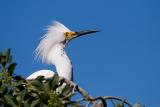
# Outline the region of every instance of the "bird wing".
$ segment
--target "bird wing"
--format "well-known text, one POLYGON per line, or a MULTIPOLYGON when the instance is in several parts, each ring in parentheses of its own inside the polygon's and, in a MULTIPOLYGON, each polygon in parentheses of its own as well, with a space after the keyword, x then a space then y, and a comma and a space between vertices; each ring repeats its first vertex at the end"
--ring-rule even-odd
POLYGON ((25 79, 27 80, 31 80, 35 79, 39 76, 44 76, 45 79, 53 77, 53 75, 56 73, 50 70, 40 70, 38 71, 33 73, 25 79))

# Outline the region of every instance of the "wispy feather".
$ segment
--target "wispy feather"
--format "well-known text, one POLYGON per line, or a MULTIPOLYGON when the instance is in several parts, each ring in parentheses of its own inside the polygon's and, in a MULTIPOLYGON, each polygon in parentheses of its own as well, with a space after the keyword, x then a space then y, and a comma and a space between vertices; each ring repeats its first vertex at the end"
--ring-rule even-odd
POLYGON ((47 28, 47 33, 42 37, 40 42, 35 51, 35 57, 36 59, 40 59, 43 61, 41 62, 51 63, 49 62, 47 57, 50 51, 54 46, 56 44, 60 42, 65 39, 65 35, 64 34, 65 32, 69 32, 70 30, 62 24, 60 22, 56 21, 54 21, 52 25, 47 28))

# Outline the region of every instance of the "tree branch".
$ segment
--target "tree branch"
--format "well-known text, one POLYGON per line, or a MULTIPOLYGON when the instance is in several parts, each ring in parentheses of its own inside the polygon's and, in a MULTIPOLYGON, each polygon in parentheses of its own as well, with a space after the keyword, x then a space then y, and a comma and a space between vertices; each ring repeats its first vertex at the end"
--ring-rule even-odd
POLYGON ((111 100, 112 99, 124 102, 126 104, 130 107, 133 107, 131 103, 130 103, 125 99, 115 96, 106 96, 102 98, 106 99, 104 100, 109 100, 110 99, 111 100))
POLYGON ((71 81, 61 77, 59 77, 60 79, 60 81, 64 81, 66 84, 71 85, 73 86, 73 90, 76 91, 77 91, 88 101, 90 99, 94 99, 91 95, 82 88, 80 87, 75 83, 71 81))
MULTIPOLYGON (((100 96, 95 98, 93 97, 86 91, 82 88, 77 85, 77 84, 72 81, 66 79, 62 77, 59 77, 60 85, 60 86, 64 83, 65 83, 73 87, 73 89, 72 89, 70 94, 67 96, 65 97, 67 98, 73 95, 76 91, 80 93, 83 97, 83 99, 87 101, 89 103, 85 106, 89 107, 87 105, 91 104, 92 102, 93 106, 96 105, 98 100, 100 100, 102 105, 104 106, 102 107, 107 107, 107 105, 106 101, 109 100, 117 100, 123 102, 130 107, 133 107, 131 103, 130 103, 125 99, 115 96, 106 96, 102 97, 100 96)), ((28 80, 26 81, 30 81, 32 80, 28 80)))

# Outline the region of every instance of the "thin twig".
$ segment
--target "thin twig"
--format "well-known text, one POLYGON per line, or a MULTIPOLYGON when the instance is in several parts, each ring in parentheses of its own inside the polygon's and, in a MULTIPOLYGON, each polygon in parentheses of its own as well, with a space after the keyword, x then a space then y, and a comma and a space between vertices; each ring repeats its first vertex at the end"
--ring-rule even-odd
POLYGON ((109 100, 110 99, 111 100, 112 99, 124 102, 126 104, 130 107, 133 107, 131 103, 130 103, 125 99, 115 96, 106 96, 102 98, 106 99, 104 100, 109 100))
MULTIPOLYGON (((91 103, 92 102, 96 102, 94 101, 100 100, 102 105, 104 106, 102 107, 107 107, 107 104, 104 98, 100 96, 101 97, 97 97, 93 99, 89 99, 89 101, 86 105, 86 107, 88 107, 91 103)), ((98 104, 96 103, 92 104, 94 105, 98 104)))

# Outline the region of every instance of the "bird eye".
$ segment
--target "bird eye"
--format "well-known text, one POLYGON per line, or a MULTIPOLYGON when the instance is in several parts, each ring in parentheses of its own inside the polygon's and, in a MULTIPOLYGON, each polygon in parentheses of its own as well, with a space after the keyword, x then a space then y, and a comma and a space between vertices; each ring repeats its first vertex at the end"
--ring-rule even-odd
POLYGON ((68 39, 69 37, 69 32, 65 32, 65 38, 68 39))
POLYGON ((69 32, 65 32, 65 36, 68 36, 69 34, 69 32))

